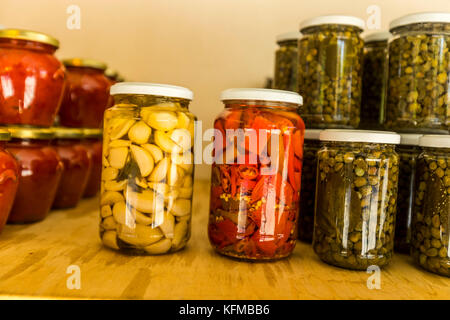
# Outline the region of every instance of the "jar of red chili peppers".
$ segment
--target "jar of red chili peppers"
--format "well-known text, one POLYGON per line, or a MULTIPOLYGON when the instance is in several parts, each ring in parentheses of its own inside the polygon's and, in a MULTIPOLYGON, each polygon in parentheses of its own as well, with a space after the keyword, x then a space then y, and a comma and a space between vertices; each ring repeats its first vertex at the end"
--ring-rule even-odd
POLYGON ((18 185, 19 167, 15 159, 9 152, 5 150, 5 145, 6 141, 10 140, 11 136, 10 132, 4 129, 0 129, 0 232, 1 232, 8 219, 16 194, 18 185))
POLYGON ((74 128, 61 128, 55 128, 55 139, 53 144, 57 152, 64 164, 64 168, 55 199, 53 204, 53 208, 66 208, 75 207, 81 198, 83 194, 90 175, 91 167, 91 159, 88 150, 82 144, 83 130, 74 128))
POLYGON ((106 64, 92 59, 81 59, 75 58, 62 61, 67 69, 67 82, 61 107, 59 114, 60 125, 68 127, 82 128, 100 128, 103 120, 103 114, 108 105, 110 82, 103 72, 106 68, 106 64))
POLYGON ((225 103, 225 108, 215 121, 214 157, 212 168, 212 179, 208 233, 211 244, 217 252, 232 257, 251 260, 270 260, 286 257, 293 251, 297 236, 298 205, 301 177, 304 129, 304 123, 295 110, 302 104, 302 97, 296 93, 287 91, 264 89, 230 89, 222 92, 221 99, 225 103))
POLYGON ((7 143, 7 150, 15 156, 19 164, 20 169, 19 184, 13 207, 9 216, 8 223, 28 223, 38 221, 44 219, 50 210, 54 200, 63 169, 63 163, 53 147, 49 145, 54 136, 54 132, 50 129, 38 128, 15 128, 8 128, 12 136, 12 140, 7 143))
POLYGON ((85 146, 89 153, 92 160, 92 164, 91 171, 89 177, 83 196, 86 197, 92 197, 96 195, 100 190, 101 181, 102 163, 102 129, 84 129, 84 135, 83 146, 85 146))
POLYGON ((39 32, 11 29, 0 30, 0 123, 5 124, 22 124, 38 126, 52 126, 61 102, 64 86, 64 67, 54 55, 59 45, 59 41, 48 35, 39 32))

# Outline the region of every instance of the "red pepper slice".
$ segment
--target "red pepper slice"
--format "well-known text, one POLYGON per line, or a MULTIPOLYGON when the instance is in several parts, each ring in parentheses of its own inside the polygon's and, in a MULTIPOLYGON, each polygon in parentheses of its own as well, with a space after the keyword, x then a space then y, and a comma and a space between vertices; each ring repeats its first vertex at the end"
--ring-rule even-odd
POLYGON ((304 137, 302 134, 301 130, 296 130, 293 136, 293 144, 294 152, 297 157, 301 159, 303 158, 303 143, 304 137))

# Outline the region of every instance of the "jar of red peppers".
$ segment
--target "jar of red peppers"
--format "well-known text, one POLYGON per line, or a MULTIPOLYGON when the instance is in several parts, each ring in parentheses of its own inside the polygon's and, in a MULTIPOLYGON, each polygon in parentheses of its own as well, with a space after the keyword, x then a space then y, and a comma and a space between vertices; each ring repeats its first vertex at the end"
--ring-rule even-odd
POLYGON ((0 232, 1 232, 8 219, 16 194, 18 185, 19 167, 15 159, 9 152, 5 150, 5 145, 6 141, 10 140, 11 135, 10 132, 4 129, 0 129, 0 232))
POLYGON ((21 128, 16 127, 7 129, 12 133, 12 140, 7 143, 7 150, 15 156, 19 164, 20 169, 19 184, 13 207, 9 216, 8 223, 28 223, 38 221, 44 219, 50 210, 54 200, 63 169, 63 163, 53 147, 49 145, 54 136, 54 132, 50 129, 38 128, 21 128))
POLYGON ((59 45, 59 41, 48 35, 39 32, 11 29, 0 30, 0 123, 5 124, 22 124, 38 126, 51 126, 59 109, 64 87, 64 67, 54 55, 59 45))
POLYGON ((55 199, 53 204, 53 208, 66 208, 75 207, 81 198, 83 194, 90 175, 91 167, 91 159, 88 151, 86 147, 82 145, 83 130, 74 128, 61 128, 55 128, 55 139, 53 144, 64 165, 64 168, 55 199))
POLYGON ((212 179, 208 233, 211 244, 217 252, 232 257, 251 260, 267 260, 283 258, 291 254, 295 246, 297 235, 298 204, 300 191, 304 128, 304 123, 295 110, 302 104, 302 97, 296 93, 287 91, 264 89, 230 89, 222 92, 221 99, 225 103, 225 108, 215 121, 214 156, 212 168, 212 179))
POLYGON ((63 62, 67 69, 67 82, 61 107, 59 114, 60 125, 67 127, 100 128, 103 120, 103 114, 108 105, 110 82, 104 73, 107 64, 91 59, 80 59, 76 58, 64 60, 63 62))
POLYGON ((91 170, 89 177, 83 196, 86 197, 92 197, 96 195, 100 190, 101 181, 102 163, 102 129, 84 129, 84 136, 83 145, 87 149, 92 161, 92 165, 91 170))

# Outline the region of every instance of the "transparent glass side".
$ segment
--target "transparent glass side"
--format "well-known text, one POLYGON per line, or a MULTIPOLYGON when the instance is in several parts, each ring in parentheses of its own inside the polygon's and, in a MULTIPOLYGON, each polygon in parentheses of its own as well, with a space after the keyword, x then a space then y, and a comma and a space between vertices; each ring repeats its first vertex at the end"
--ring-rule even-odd
POLYGON ((296 92, 298 87, 297 80, 298 73, 297 69, 298 61, 298 40, 290 40, 288 41, 284 41, 279 43, 279 47, 275 54, 275 61, 274 84, 274 88, 282 90, 292 91, 296 92))

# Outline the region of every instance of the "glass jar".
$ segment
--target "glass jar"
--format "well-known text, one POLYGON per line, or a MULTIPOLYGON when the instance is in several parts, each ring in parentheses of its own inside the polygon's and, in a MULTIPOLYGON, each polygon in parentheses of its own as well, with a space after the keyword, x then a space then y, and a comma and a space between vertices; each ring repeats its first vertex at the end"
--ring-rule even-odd
POLYGON ((111 87, 111 93, 114 97, 115 105, 106 111, 104 123, 103 158, 100 236, 104 245, 114 249, 147 254, 160 254, 177 251, 184 248, 190 238, 194 168, 193 161, 193 145, 195 116, 188 110, 188 106, 194 95, 189 89, 175 86, 146 83, 120 82, 111 87))
POLYGON ((10 140, 11 136, 10 132, 4 129, 0 129, 0 234, 3 229, 8 219, 16 195, 19 179, 19 167, 17 162, 13 156, 5 149, 5 145, 6 141, 10 140))
MULTIPOLYGON (((118 82, 121 82, 124 80, 120 81, 119 81, 120 77, 117 71, 109 68, 107 68, 104 73, 105 75, 108 79, 110 83, 110 87, 111 86, 118 82)), ((108 108, 112 107, 114 104, 114 100, 112 96, 110 95, 109 94, 108 103, 108 108)))
POLYGON ((326 130, 320 134, 320 140, 324 142, 324 146, 318 153, 318 167, 314 234, 313 247, 317 255, 326 263, 345 268, 359 270, 366 270, 369 266, 374 265, 381 267, 389 263, 393 254, 396 204, 397 194, 399 157, 394 149, 394 145, 400 143, 400 136, 390 132, 355 130, 326 130))
POLYGON ((360 120, 360 110, 362 75, 363 41, 360 36, 364 26, 364 21, 355 17, 343 16, 323 16, 304 21, 300 26, 303 36, 299 41, 298 92, 305 98, 304 107, 299 111, 308 128, 357 128, 360 120))
POLYGON ((317 153, 321 146, 319 135, 324 130, 314 129, 305 130, 304 142, 303 159, 302 174, 300 200, 299 207, 300 205, 298 235, 300 240, 308 242, 311 242, 313 237, 314 219, 314 211, 316 187, 317 163, 317 153))
POLYGON ((101 183, 102 163, 102 129, 84 129, 84 138, 82 144, 87 150, 90 156, 92 164, 90 173, 88 181, 84 191, 83 197, 92 197, 96 195, 100 190, 101 183))
POLYGON ((224 255, 247 260, 269 260, 282 258, 290 255, 295 246, 297 236, 298 208, 303 153, 304 123, 295 110, 302 104, 302 97, 293 92, 267 89, 230 89, 222 92, 221 99, 225 105, 225 110, 215 119, 214 158, 212 169, 212 179, 208 233, 210 242, 215 250, 224 255))
POLYGON ((64 96, 59 113, 59 117, 60 125, 67 127, 84 128, 101 128, 103 117, 104 112, 108 105, 110 82, 104 74, 106 67, 104 63, 89 59, 81 59, 75 58, 62 61, 67 69, 67 82, 64 96))
POLYGON ((302 35, 298 32, 289 32, 278 35, 276 41, 277 39, 278 48, 275 55, 274 89, 293 91, 297 91, 298 84, 297 83, 297 77, 298 73, 297 69, 298 59, 298 40, 302 35))
POLYGON ((414 132, 449 133, 450 117, 450 53, 450 13, 421 13, 402 17, 391 22, 390 29, 393 36, 389 44, 389 67, 386 123, 386 127, 405 132, 414 132))
POLYGON ((40 128, 16 127, 8 128, 12 135, 12 140, 7 143, 6 147, 9 152, 14 155, 18 162, 20 171, 18 188, 14 203, 7 223, 28 223, 43 220, 49 212, 53 203, 59 183, 63 169, 63 163, 53 147, 49 145, 54 136, 54 132, 50 129, 40 128))
POLYGON ((412 225, 411 251, 413 258, 420 266, 429 271, 445 276, 450 277, 450 169, 450 135, 426 135, 420 138, 420 145, 423 149, 417 160, 416 169, 415 200, 413 212, 412 225))
POLYGON ((64 86, 64 67, 54 55, 60 43, 52 37, 38 32, 12 29, 0 30, 0 123, 11 125, 18 124, 38 126, 52 126, 61 102, 64 86))
POLYGON ((64 164, 64 168, 53 204, 53 208, 62 209, 76 207, 83 194, 89 178, 92 164, 88 150, 82 145, 83 133, 83 129, 57 127, 59 128, 54 128, 55 134, 55 138, 53 142, 53 146, 64 164))
POLYGON ((382 123, 384 122, 385 96, 387 77, 388 60, 387 55, 388 40, 391 35, 389 32, 376 32, 368 35, 364 39, 363 67, 362 86, 361 112, 359 128, 372 130, 381 128, 382 123))
POLYGON ((398 195, 396 218, 396 225, 394 243, 394 250, 401 253, 410 253, 411 229, 411 221, 414 199, 413 201, 414 195, 415 171, 417 158, 420 153, 419 138, 423 135, 419 134, 401 134, 401 140, 400 144, 396 149, 400 159, 399 172, 398 195))

